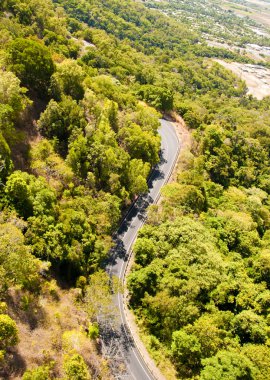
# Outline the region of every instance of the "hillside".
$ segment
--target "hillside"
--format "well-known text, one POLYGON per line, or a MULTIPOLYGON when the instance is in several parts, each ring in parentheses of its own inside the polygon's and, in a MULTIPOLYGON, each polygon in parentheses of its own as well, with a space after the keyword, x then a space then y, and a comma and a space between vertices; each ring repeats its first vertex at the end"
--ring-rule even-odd
MULTIPOLYGON (((123 215, 133 200, 146 191, 149 173, 159 160, 160 138, 157 132, 161 114, 178 113, 183 117, 193 136, 192 151, 183 153, 178 169, 177 182, 164 187, 161 205, 150 207, 148 221, 135 246, 136 262, 129 280, 130 302, 150 351, 169 378, 193 378, 210 379, 213 372, 231 371, 249 379, 266 379, 269 372, 269 265, 268 238, 270 225, 269 194, 270 190, 269 149, 270 97, 259 100, 247 94, 246 84, 213 59, 228 59, 244 63, 254 63, 254 59, 236 51, 210 46, 205 42, 201 27, 191 28, 189 22, 178 20, 155 4, 126 0, 6 0, 0 4, 0 267, 1 280, 0 329, 0 376, 6 379, 113 379, 112 367, 101 355, 97 320, 100 310, 109 304, 112 296, 108 278, 102 269, 113 244, 112 237, 123 215)), ((247 33, 246 24, 241 24, 243 33, 247 33)))

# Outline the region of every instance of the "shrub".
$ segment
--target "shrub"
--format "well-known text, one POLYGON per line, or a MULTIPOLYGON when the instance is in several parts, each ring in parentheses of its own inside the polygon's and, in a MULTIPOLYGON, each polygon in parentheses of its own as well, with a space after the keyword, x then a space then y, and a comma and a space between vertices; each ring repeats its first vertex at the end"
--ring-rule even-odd
POLYGON ((82 356, 78 354, 74 354, 71 356, 65 356, 63 365, 65 374, 65 380, 90 380, 90 377, 91 378, 86 365, 82 356))

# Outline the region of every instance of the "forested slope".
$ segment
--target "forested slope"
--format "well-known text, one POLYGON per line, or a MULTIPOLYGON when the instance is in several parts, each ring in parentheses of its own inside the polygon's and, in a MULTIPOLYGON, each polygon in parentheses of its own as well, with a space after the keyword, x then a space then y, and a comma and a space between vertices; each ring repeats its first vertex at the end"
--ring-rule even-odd
MULTIPOLYGON (((122 212, 141 193, 147 190, 147 175, 159 159, 160 138, 157 133, 159 112, 178 111, 194 131, 193 151, 185 160, 184 170, 179 171, 179 182, 164 189, 164 201, 155 217, 154 213, 136 246, 137 264, 130 280, 131 303, 152 336, 154 349, 161 347, 175 364, 181 376, 192 377, 200 372, 204 358, 214 357, 208 367, 219 360, 215 355, 243 356, 250 367, 249 350, 267 350, 268 261, 267 240, 269 224, 268 194, 270 190, 269 155, 269 99, 260 102, 246 95, 245 84, 209 58, 226 57, 242 60, 241 56, 224 50, 212 49, 200 43, 200 36, 158 12, 148 9, 135 1, 7 0, 0 4, 0 180, 1 229, 0 236, 1 309, 0 322, 4 332, 0 338, 3 377, 23 376, 25 370, 41 366, 24 375, 24 379, 66 377, 71 379, 74 368, 82 373, 81 378, 110 378, 107 363, 98 361, 97 326, 87 322, 96 318, 93 304, 88 306, 92 288, 107 283, 99 269, 107 256, 122 212), (193 330, 198 327, 203 340, 208 333, 200 328, 201 318, 210 320, 209 324, 216 326, 217 341, 212 348, 204 347, 193 330), (178 344, 183 333, 188 343, 194 340, 199 348, 191 357, 191 365, 186 352, 185 360, 178 344), (236 298, 244 281, 250 293, 238 308, 236 298), (181 243, 180 235, 198 248, 189 262, 190 245, 181 243), (153 306, 159 296, 165 301, 164 312, 154 315, 160 309, 153 306), (249 320, 255 321, 260 331, 258 336, 249 329, 249 320), (34 359, 36 340, 45 342, 34 359), (169 263, 170 257, 177 267, 170 272, 169 263), (76 318, 68 318, 67 308, 71 308, 76 318), (45 330, 52 334, 54 340, 42 335, 45 330), (180 306, 182 301, 189 310, 185 313, 180 306), (207 246, 202 246, 205 236, 209 236, 207 246), (155 271, 154 280, 150 274, 152 265, 155 271), (168 315, 168 309, 173 313, 173 323, 168 315), (166 235, 166 228, 173 232, 171 237, 166 235), (226 334, 223 330, 226 323, 230 326, 226 334), (236 284, 231 291, 231 276, 236 284)), ((258 363, 249 370, 251 374, 266 363, 258 363)))
MULTIPOLYGON (((97 38, 101 45, 111 44, 111 39, 103 31, 91 30, 74 19, 69 19, 62 8, 56 7, 51 1, 8 1, 1 4, 0 28, 1 32, 0 119, 1 189, 1 297, 4 302, 1 311, 1 326, 5 329, 1 333, 2 375, 6 377, 21 374, 28 365, 32 366, 35 335, 39 331, 43 338, 34 364, 44 364, 38 375, 56 377, 62 374, 67 376, 73 365, 88 375, 88 370, 100 378, 102 371, 102 363, 97 371, 95 344, 84 342, 88 338, 80 335, 80 323, 88 330, 87 315, 73 309, 74 298, 81 302, 87 293, 88 276, 99 269, 111 246, 111 235, 117 227, 122 212, 136 196, 147 189, 147 178, 151 169, 159 160, 160 139, 157 134, 159 112, 138 100, 135 93, 123 82, 105 70, 98 71, 94 63, 95 58, 86 52, 87 41, 97 38), (83 340, 79 347, 65 348, 65 329, 73 332, 77 340, 83 340), (51 278, 52 273, 65 287, 77 284, 81 289, 76 298, 74 293, 61 290, 51 278), (18 336, 20 340, 18 348, 26 365, 16 359, 17 351, 10 348, 18 343, 18 336), (50 342, 43 334, 47 325, 52 325, 47 334, 53 334, 55 339, 50 342), (73 310, 75 320, 69 320, 64 307, 73 310), (56 313, 62 328, 57 330, 58 321, 54 321, 56 313), (29 339, 28 348, 22 342, 29 339), (18 328, 10 316, 17 321, 18 328), (33 316, 36 321, 33 328, 33 316)), ((95 320, 95 316, 88 311, 89 318, 95 320)), ((100 53, 97 58, 107 60, 100 53)), ((94 51, 99 49, 92 44, 94 51)))

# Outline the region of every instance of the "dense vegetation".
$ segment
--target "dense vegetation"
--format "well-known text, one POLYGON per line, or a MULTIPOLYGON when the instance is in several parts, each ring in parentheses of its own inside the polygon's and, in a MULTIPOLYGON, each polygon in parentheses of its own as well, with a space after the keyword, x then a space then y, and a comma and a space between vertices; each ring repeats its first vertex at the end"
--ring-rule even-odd
MULTIPOLYGON (((269 254, 267 249, 269 222, 268 195, 270 191, 269 154, 270 138, 268 128, 270 118, 269 99, 260 102, 246 95, 245 84, 209 58, 222 57, 247 60, 241 55, 201 44, 200 33, 136 2, 115 0, 57 0, 7 0, 0 3, 0 255, 1 295, 0 314, 0 357, 3 376, 11 376, 9 363, 24 329, 26 319, 31 316, 31 330, 37 330, 37 320, 46 327, 46 315, 51 307, 53 316, 47 323, 53 332, 56 325, 60 337, 52 339, 52 347, 43 353, 34 364, 29 360, 19 373, 25 380, 61 377, 71 379, 110 378, 105 363, 99 362, 91 341, 99 335, 97 325, 87 326, 87 337, 70 319, 63 324, 65 309, 60 308, 67 300, 51 276, 55 277, 67 287, 76 286, 69 294, 84 306, 89 320, 96 320, 98 299, 93 301, 96 286, 105 289, 104 303, 109 305, 106 277, 100 268, 112 245, 111 237, 118 225, 121 214, 136 197, 147 190, 147 178, 151 169, 159 160, 160 139, 157 133, 160 113, 175 110, 183 116, 188 126, 195 130, 193 149, 179 172, 178 182, 165 188, 162 206, 149 212, 149 223, 142 232, 136 246, 136 267, 130 278, 131 303, 151 339, 151 351, 164 351, 172 361, 181 377, 211 378, 211 372, 233 371, 238 371, 240 377, 263 379, 268 371, 269 363, 260 361, 260 356, 268 354, 269 322, 267 318, 269 299, 268 291, 269 254)), ((80 311, 72 309, 78 320, 81 324, 80 311)))
MULTIPOLYGON (((189 95, 192 100, 186 98, 186 92, 175 106, 194 132, 191 151, 182 154, 176 183, 169 184, 164 188, 162 203, 149 209, 148 224, 143 228, 135 245, 135 266, 129 278, 130 300, 144 332, 146 344, 169 378, 229 379, 268 379, 270 366, 269 339, 270 335, 269 316, 269 218, 270 214, 269 201, 269 98, 259 101, 238 92, 228 97, 228 87, 219 92, 220 84, 204 93, 205 84, 194 93, 189 95), (175 373, 169 365, 166 356, 174 365, 175 373)), ((200 70, 192 73, 193 79, 200 70)), ((202 75, 207 76, 207 66, 202 75)))
MULTIPOLYGON (((163 361, 164 354, 172 361, 180 378, 221 379, 227 378, 268 379, 270 366, 269 339, 270 335, 269 316, 269 220, 270 215, 269 200, 269 140, 267 128, 269 121, 269 99, 260 102, 235 98, 229 107, 219 100, 214 103, 215 110, 207 106, 208 110, 197 125, 193 137, 192 151, 183 154, 176 183, 167 185, 163 191, 163 201, 159 207, 155 206, 149 211, 148 223, 140 233, 134 249, 136 265, 129 279, 131 302, 143 326, 148 346, 162 367, 166 369, 167 363, 163 361)), ((173 374, 167 369, 168 378, 173 374)), ((203 96, 201 106, 205 105, 203 96)))
MULTIPOLYGON (((128 87, 127 73, 120 68, 123 82, 109 71, 99 69, 98 59, 106 61, 109 68, 113 71, 113 64, 94 46, 87 52, 86 46, 89 39, 97 39, 104 50, 114 41, 103 32, 89 29, 78 21, 68 18, 62 8, 56 8, 51 1, 8 1, 1 4, 0 28, 1 32, 0 118, 1 196, 1 299, 10 305, 14 288, 28 305, 18 306, 30 311, 33 306, 32 295, 37 299, 47 293, 48 284, 41 276, 48 278, 48 267, 71 284, 79 277, 78 287, 85 287, 88 276, 97 270, 106 257, 111 246, 111 236, 116 228, 122 212, 137 195, 147 190, 147 178, 151 169, 159 160, 160 139, 157 133, 159 112, 141 102, 137 93, 128 87)), ((18 343, 18 329, 15 323, 6 313, 13 314, 3 303, 1 318, 1 358, 9 359, 10 348, 18 343)), ((166 97, 160 89, 153 87, 157 94, 152 100, 157 109, 166 108, 171 96, 166 97)), ((58 370, 53 366, 45 366, 24 376, 28 379, 58 370)), ((67 363, 63 361, 63 372, 69 372, 76 363, 84 368, 78 353, 67 363)), ((9 370, 5 363, 2 375, 7 376, 9 370)), ((149 94, 147 87, 143 90, 149 94)))

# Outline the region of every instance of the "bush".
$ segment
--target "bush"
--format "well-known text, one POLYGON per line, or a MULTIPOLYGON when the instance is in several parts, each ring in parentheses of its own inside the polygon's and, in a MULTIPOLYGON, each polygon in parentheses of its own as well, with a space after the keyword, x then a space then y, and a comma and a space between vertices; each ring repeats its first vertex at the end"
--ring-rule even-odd
POLYGON ((89 324, 89 330, 88 335, 90 339, 97 339, 99 335, 99 328, 97 323, 92 323, 94 324, 89 324))
POLYGON ((86 365, 82 356, 78 354, 75 354, 71 356, 65 356, 63 365, 65 374, 65 380, 90 380, 90 377, 91 378, 86 365))
POLYGON ((0 314, 0 348, 4 350, 10 346, 15 346, 18 342, 18 330, 15 321, 9 317, 10 316, 4 314, 0 314))
POLYGON ((50 366, 43 365, 45 366, 40 366, 36 368, 31 370, 27 370, 24 374, 22 378, 22 380, 49 380, 53 377, 50 376, 50 366))

